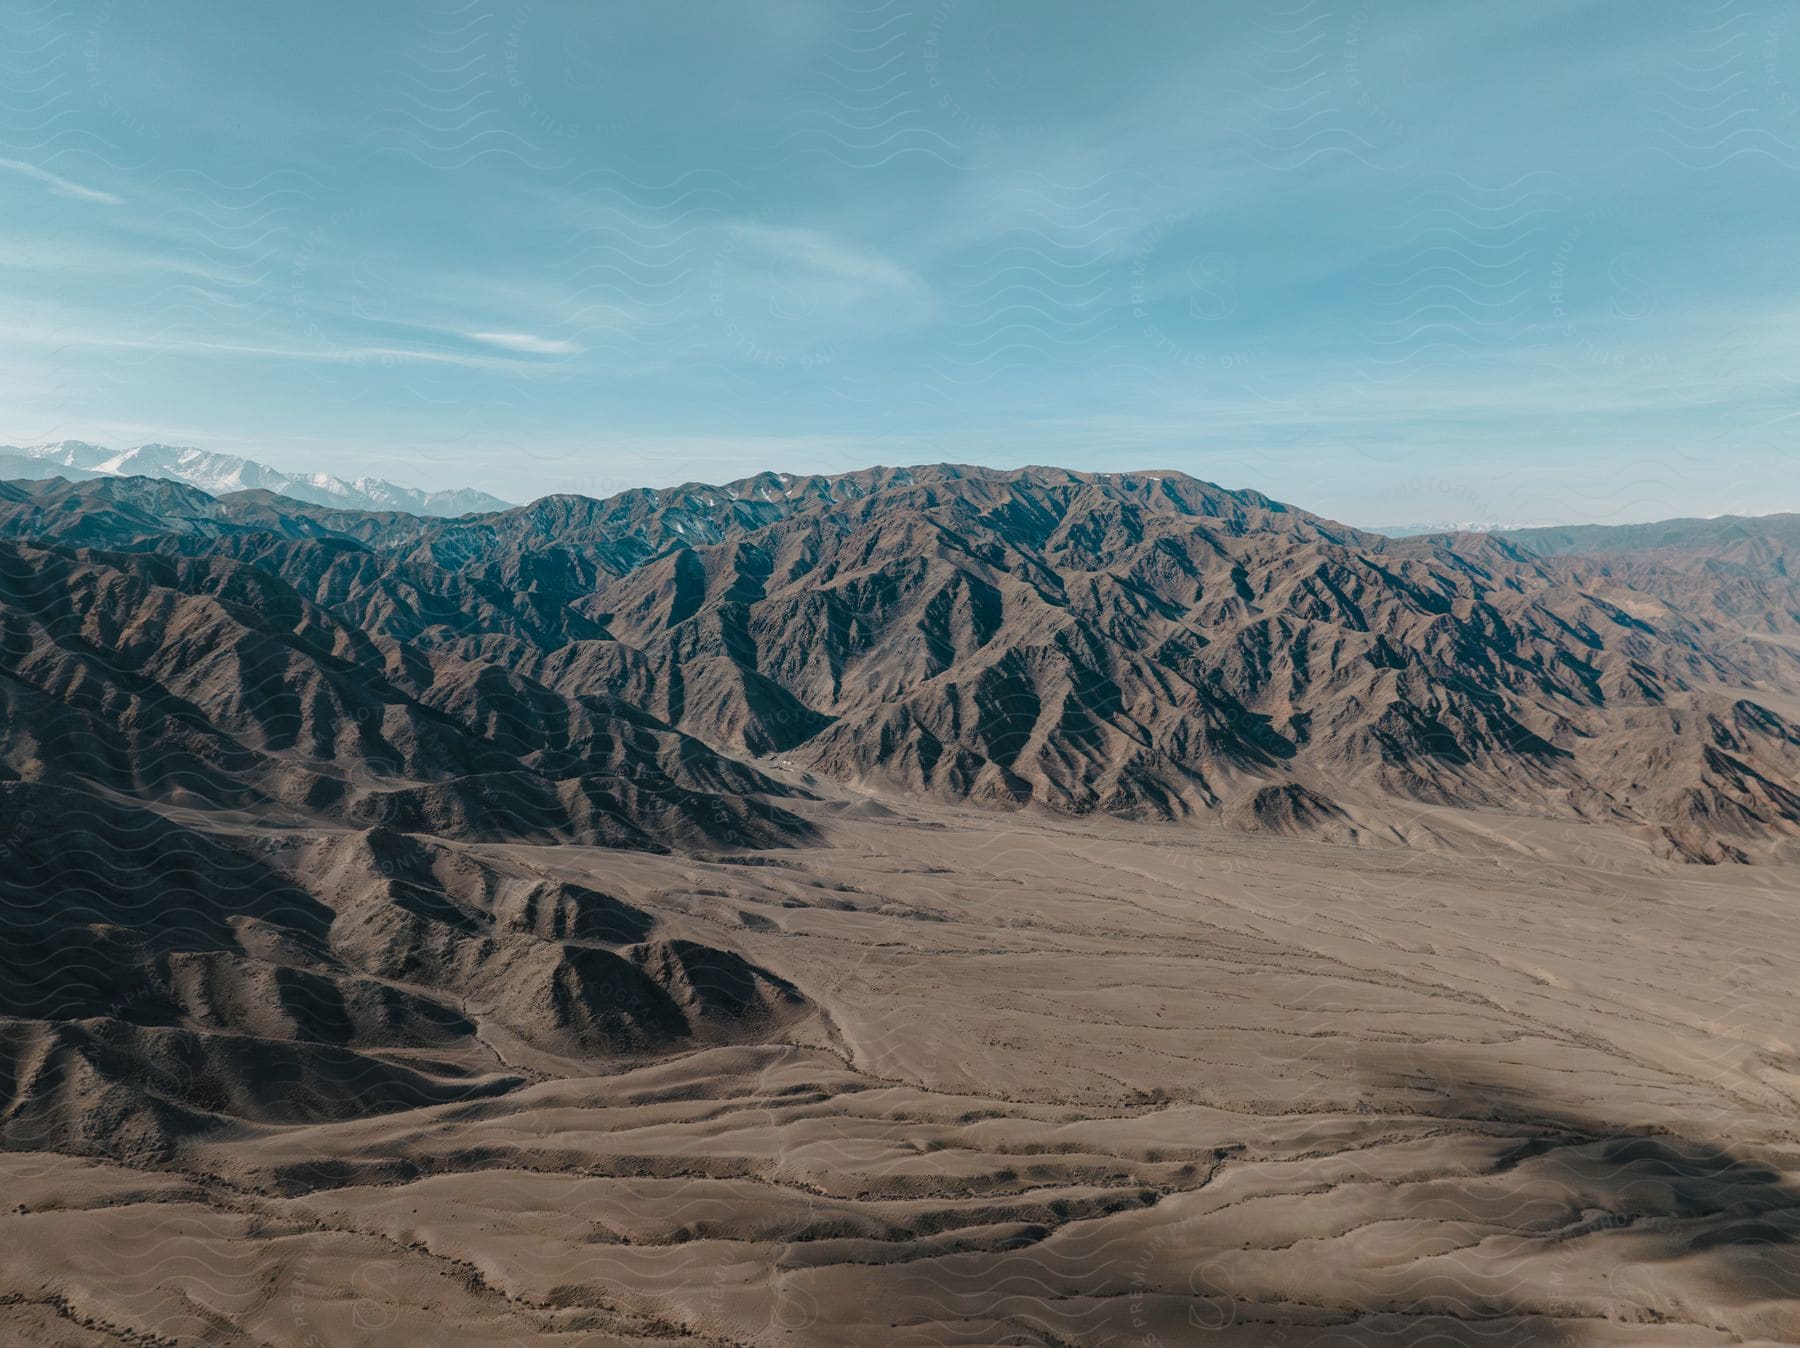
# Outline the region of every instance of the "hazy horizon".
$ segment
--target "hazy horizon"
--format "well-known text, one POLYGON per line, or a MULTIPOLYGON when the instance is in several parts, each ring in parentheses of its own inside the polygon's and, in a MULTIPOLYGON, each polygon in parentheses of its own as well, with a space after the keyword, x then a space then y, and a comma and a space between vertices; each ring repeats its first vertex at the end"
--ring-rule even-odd
POLYGON ((8 211, 0 439, 192 444, 294 470, 478 489, 506 498, 903 462, 1052 463, 1104 471, 1155 462, 1356 522, 1609 522, 1796 509, 1791 177, 1800 163, 1800 53, 1780 5, 1757 0, 1725 15, 1538 1, 1497 11, 1151 4, 1125 22, 1082 8, 944 3, 921 11, 796 0, 747 11, 720 5, 657 13, 539 6, 145 13, 105 5, 49 19, 12 6, 0 173, 8 211))

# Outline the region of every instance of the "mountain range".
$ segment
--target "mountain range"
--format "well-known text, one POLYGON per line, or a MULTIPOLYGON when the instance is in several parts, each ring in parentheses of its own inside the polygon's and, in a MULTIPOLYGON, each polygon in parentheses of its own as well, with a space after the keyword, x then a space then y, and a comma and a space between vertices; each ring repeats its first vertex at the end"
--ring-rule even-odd
POLYGON ((151 443, 119 451, 79 441, 65 440, 22 447, 0 445, 0 478, 28 479, 54 476, 80 481, 98 477, 145 476, 186 483, 216 496, 243 490, 267 490, 300 502, 372 510, 402 510, 425 515, 448 516, 506 508, 506 502, 472 489, 424 491, 368 476, 348 481, 326 473, 290 474, 242 457, 194 448, 151 443))
POLYGON ((935 466, 625 492, 603 500, 568 495, 455 519, 323 507, 257 490, 220 495, 139 477, 9 485, 0 509, 10 582, 8 668, 24 728, 81 718, 79 765, 20 735, 8 760, 23 778, 79 779, 166 802, 175 792, 277 815, 638 845, 676 843, 716 816, 747 837, 780 827, 739 817, 744 793, 777 799, 787 770, 914 796, 1148 819, 1214 817, 1243 828, 1314 832, 1372 845, 1415 837, 1420 807, 1465 806, 1610 824, 1688 860, 1743 860, 1783 849, 1800 829, 1800 731, 1790 719, 1800 666, 1781 638, 1800 624, 1785 532, 1772 524, 1751 543, 1718 526, 1677 551, 1584 552, 1493 534, 1385 538, 1174 472, 1109 474, 935 466), (597 780, 636 782, 640 796, 596 798, 597 780))
MULTIPOLYGON (((447 518, 123 474, 0 482, 0 1153, 15 1274, 0 1299, 6 1341, 267 1342, 400 1340, 618 1343, 893 1342, 897 1314, 934 1342, 1092 1342, 1146 1277, 1177 1289, 1162 1340, 1188 1341, 1196 1250, 1242 1281, 1248 1343, 1341 1262, 1317 1343, 1342 1342, 1343 1305, 1388 1306, 1434 1257, 1490 1259, 1529 1336, 1547 1313, 1603 1321, 1614 1301, 1568 1303, 1617 1250, 1690 1278, 1748 1246, 1780 1260, 1793 1201, 1781 1168, 1608 1133, 1584 1111, 1791 1133, 1783 868, 1800 854, 1800 607, 1791 519, 1672 525, 1638 532, 1384 537, 1180 474, 926 466, 575 496, 447 518), (982 1319, 1005 1280, 1059 1288, 1095 1269, 1092 1299, 1034 1298, 1031 1321, 982 1319), (1412 1248, 1355 1239, 1436 1213, 1412 1248), (115 1250, 156 1247, 153 1276, 120 1280, 115 1250), (1142 1272, 1166 1239, 1172 1273, 1142 1272), (1724 967, 1719 1001, 1691 992, 1724 967), (1326 1201, 1327 1227, 1292 1224, 1326 1201)), ((1642 1292, 1662 1317, 1767 1329, 1757 1281, 1727 1308, 1642 1292)), ((1499 1292, 1470 1319, 1469 1344, 1510 1313, 1499 1292)))

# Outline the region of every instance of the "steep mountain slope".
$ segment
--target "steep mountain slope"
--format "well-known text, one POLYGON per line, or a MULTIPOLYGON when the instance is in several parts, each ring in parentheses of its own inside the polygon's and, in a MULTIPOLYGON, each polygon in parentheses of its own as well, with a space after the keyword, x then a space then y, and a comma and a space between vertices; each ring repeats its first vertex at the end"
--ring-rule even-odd
POLYGON ((282 818, 363 821, 471 836, 538 836, 643 848, 696 839, 709 845, 777 842, 791 821, 750 796, 787 790, 601 692, 570 699, 514 674, 365 634, 293 591, 266 570, 224 558, 95 551, 13 542, 0 546, 0 690, 13 730, 0 754, 0 767, 25 780, 90 784, 145 799, 254 810, 282 818))

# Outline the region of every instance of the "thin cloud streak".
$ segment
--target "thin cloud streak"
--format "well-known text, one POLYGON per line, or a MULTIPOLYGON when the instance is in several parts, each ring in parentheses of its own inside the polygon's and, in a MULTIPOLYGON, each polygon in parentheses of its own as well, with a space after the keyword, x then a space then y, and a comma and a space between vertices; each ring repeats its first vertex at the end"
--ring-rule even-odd
POLYGON ((515 332, 471 332, 464 335, 471 340, 511 351, 540 355, 571 355, 580 353, 585 349, 571 341, 543 338, 529 333, 515 332))
POLYGON ((111 206, 124 205, 125 199, 113 193, 85 186, 35 165, 16 159, 0 158, 0 170, 24 176, 47 186, 53 194, 70 199, 111 206))

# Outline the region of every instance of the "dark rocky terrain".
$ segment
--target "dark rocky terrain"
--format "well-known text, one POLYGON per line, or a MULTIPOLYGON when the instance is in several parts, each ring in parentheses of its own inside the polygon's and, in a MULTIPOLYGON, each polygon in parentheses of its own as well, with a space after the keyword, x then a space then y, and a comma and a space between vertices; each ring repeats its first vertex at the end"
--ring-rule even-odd
MULTIPOLYGON (((314 508, 256 492, 222 497, 143 479, 10 486, 0 509, 13 696, 50 699, 22 722, 81 725, 97 759, 78 773, 119 790, 168 793, 180 777, 203 799, 464 835, 478 789, 493 831, 640 844, 728 817, 747 841, 768 841, 784 826, 775 813, 739 818, 743 793, 780 794, 743 762, 776 757, 829 778, 948 799, 1158 819, 1218 811, 1254 823, 1265 787, 1290 785, 1372 823, 1408 802, 1461 803, 1616 823, 1696 860, 1743 859, 1778 846, 1800 826, 1800 733, 1781 707, 1800 679, 1800 662, 1774 641, 1797 623, 1781 528, 1631 533, 1628 552, 1592 552, 1579 531, 1533 540, 1480 536, 1383 540, 1266 499, 1172 474, 1094 475, 1047 469, 1002 472, 944 466, 631 492, 602 501, 570 496, 451 521, 314 508), (130 688, 90 669, 131 670, 130 688)), ((77 771, 60 755, 37 755, 33 779, 77 771)))

